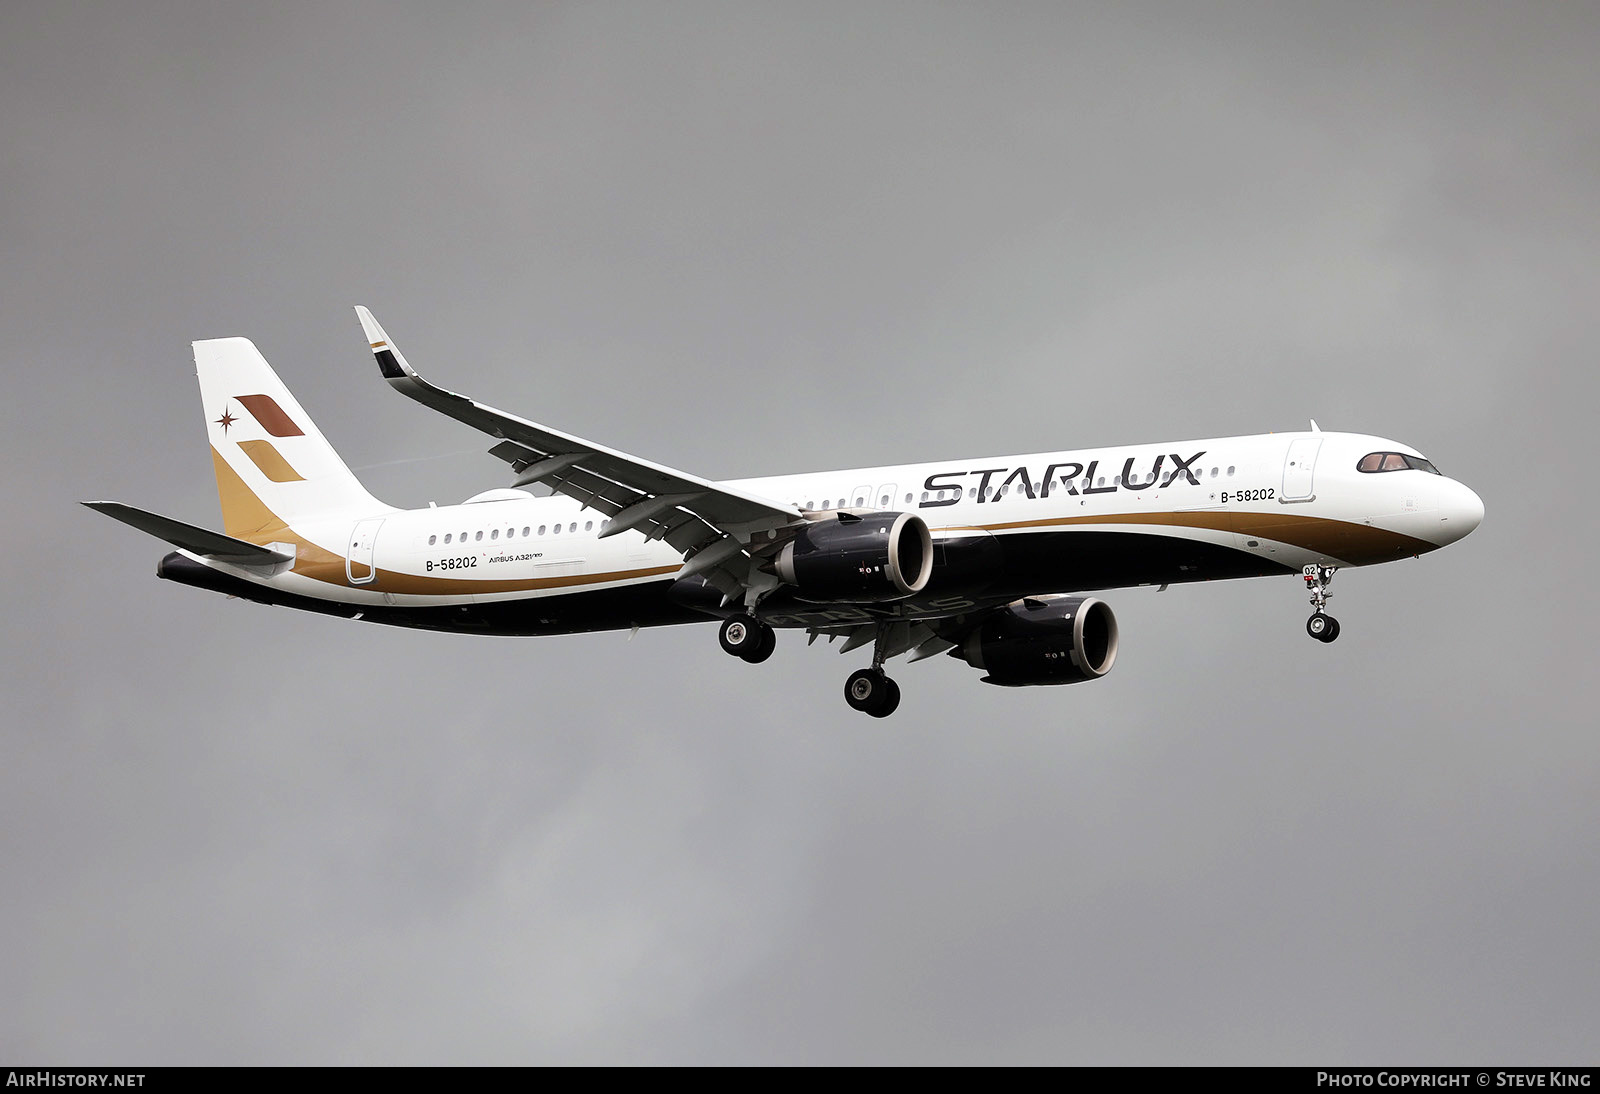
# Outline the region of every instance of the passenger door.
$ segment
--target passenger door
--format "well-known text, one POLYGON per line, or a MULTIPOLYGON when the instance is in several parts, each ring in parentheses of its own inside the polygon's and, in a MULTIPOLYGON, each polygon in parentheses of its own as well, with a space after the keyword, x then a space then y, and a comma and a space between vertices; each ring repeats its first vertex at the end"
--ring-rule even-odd
POLYGON ((1292 440, 1285 458, 1280 499, 1285 502, 1302 502, 1314 500, 1314 471, 1315 463, 1323 438, 1316 434, 1292 440))

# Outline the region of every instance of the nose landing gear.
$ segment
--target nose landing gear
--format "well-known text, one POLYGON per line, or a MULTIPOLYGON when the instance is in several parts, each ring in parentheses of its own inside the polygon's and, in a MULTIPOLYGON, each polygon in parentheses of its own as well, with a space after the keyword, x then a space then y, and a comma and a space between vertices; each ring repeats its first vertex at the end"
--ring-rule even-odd
POLYGON ((1308 565, 1302 568, 1303 578, 1310 593, 1310 602, 1314 610, 1306 625, 1307 633, 1313 638, 1326 643, 1336 640, 1340 632, 1340 624, 1335 618, 1325 613, 1326 601, 1333 595, 1326 590, 1337 571, 1336 567, 1308 565))

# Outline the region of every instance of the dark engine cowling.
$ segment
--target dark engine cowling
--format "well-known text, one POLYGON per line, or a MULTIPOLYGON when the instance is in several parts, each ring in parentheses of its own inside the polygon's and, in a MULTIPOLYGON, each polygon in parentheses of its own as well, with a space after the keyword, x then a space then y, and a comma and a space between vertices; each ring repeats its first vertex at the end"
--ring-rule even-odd
POLYGON ((1005 606, 980 625, 951 654, 988 673, 983 682, 1006 686, 1055 685, 1100 678, 1112 669, 1118 648, 1118 626, 1109 605, 1097 598, 1062 597, 1051 599, 1028 598, 1005 606))
POLYGON ((803 600, 862 602, 895 600, 920 592, 928 583, 933 563, 931 534, 922 518, 912 513, 881 512, 864 514, 840 513, 837 518, 808 524, 783 546, 774 563, 779 578, 796 587, 796 595, 803 600))

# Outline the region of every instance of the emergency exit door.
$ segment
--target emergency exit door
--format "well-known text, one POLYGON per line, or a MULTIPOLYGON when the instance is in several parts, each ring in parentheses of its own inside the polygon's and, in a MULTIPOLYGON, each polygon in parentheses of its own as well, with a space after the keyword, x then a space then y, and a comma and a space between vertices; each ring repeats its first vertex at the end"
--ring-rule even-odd
POLYGON ((377 572, 374 565, 374 551, 376 538, 384 518, 376 518, 359 522, 352 532, 347 553, 347 579, 351 585, 360 585, 372 582, 377 572))

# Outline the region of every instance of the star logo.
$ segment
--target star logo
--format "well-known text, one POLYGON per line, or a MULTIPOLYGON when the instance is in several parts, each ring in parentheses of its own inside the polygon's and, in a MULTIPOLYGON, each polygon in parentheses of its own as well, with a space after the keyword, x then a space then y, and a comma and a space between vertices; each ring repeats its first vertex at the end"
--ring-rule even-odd
POLYGON ((226 433, 230 427, 237 419, 233 417, 225 404, 224 414, 214 422, 221 425, 226 433))

